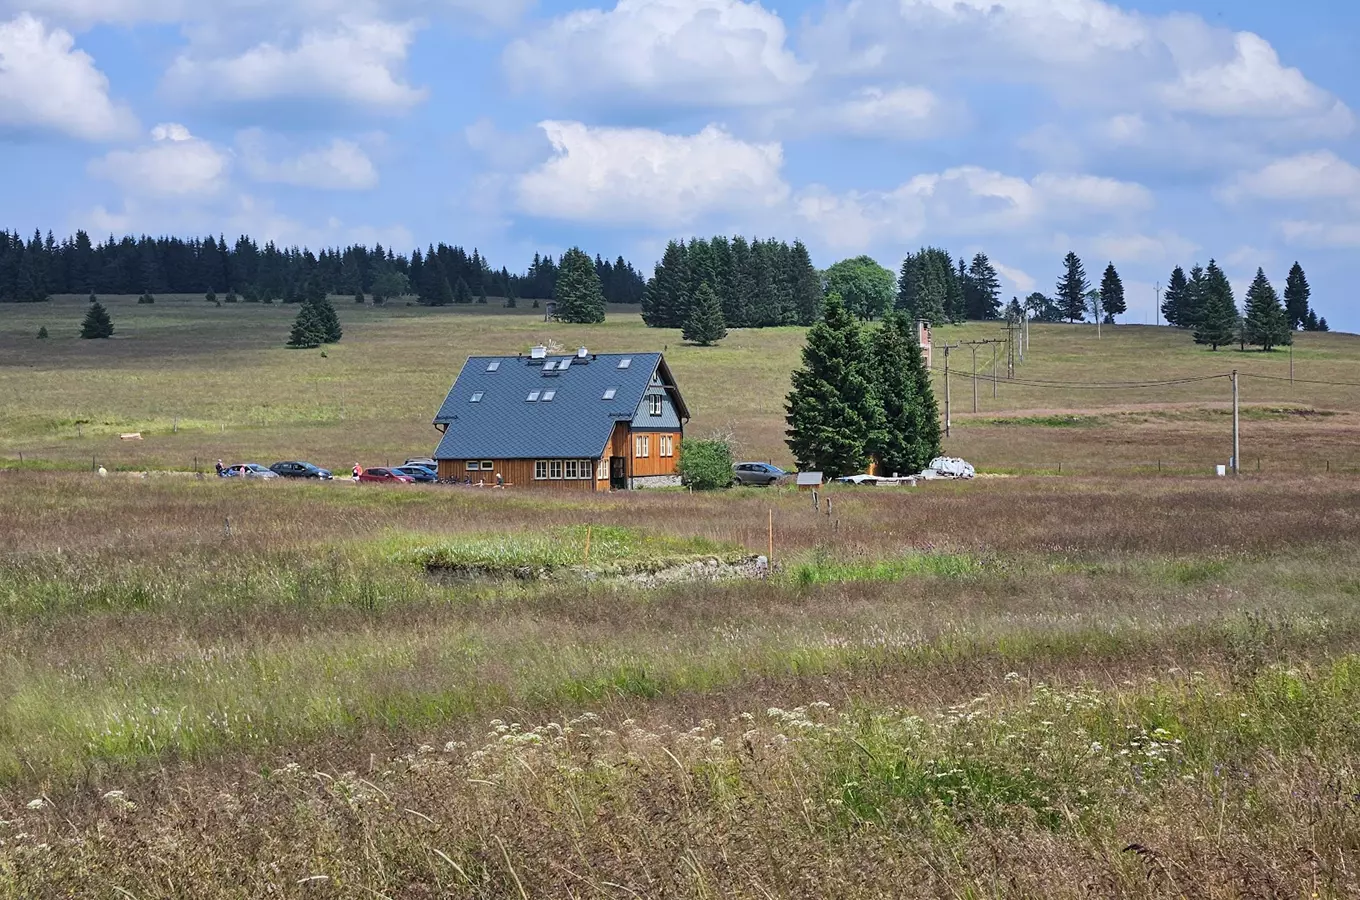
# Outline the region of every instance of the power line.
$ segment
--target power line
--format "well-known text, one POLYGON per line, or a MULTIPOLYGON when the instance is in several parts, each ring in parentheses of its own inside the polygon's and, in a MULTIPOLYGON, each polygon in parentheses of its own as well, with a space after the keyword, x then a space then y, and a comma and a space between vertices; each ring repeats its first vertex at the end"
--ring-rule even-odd
POLYGON ((1214 375, 1157 381, 1091 382, 1075 382, 1026 379, 1004 379, 979 373, 976 378, 985 381, 994 381, 1023 386, 1043 388, 1078 389, 1108 389, 1113 390, 1164 387, 1198 383, 1231 378, 1230 374, 1226 373, 1214 375))
POLYGON ((1360 387, 1360 382, 1346 382, 1303 379, 1302 378, 1292 379, 1284 377, 1250 373, 1243 372, 1240 377, 1264 379, 1285 382, 1332 386, 1360 387))

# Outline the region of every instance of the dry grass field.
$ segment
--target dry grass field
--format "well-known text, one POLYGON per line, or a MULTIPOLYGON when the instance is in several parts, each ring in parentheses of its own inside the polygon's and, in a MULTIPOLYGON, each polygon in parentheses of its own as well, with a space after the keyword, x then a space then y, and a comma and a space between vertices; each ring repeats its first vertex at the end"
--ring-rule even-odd
MULTIPOLYGON (((1233 368, 1287 376, 1287 357, 1196 350, 1170 330, 1037 328, 1023 378, 971 413, 971 384, 955 382, 956 428, 949 449, 1008 476, 892 490, 833 489, 834 514, 814 513, 806 493, 761 490, 564 497, 465 488, 232 483, 175 471, 215 458, 307 457, 338 466, 429 451, 429 418, 467 352, 522 349, 540 338, 607 351, 665 345, 701 430, 733 428, 749 454, 782 460, 782 396, 802 338, 795 329, 736 333, 718 349, 689 348, 620 314, 596 329, 547 326, 527 311, 340 308, 347 336, 326 354, 282 350, 290 311, 159 300, 153 309, 113 300, 117 340, 85 343, 72 337, 82 302, 0 310, 0 446, 0 898, 182 898, 1123 897, 1350 897, 1360 895, 1360 513, 1359 389, 1244 379, 1244 475, 1229 480, 1203 474, 1226 455, 1225 382, 1111 393, 1037 385, 1042 381, 1174 380, 1233 368), (680 567, 765 553, 773 518, 775 567, 770 577, 670 582, 680 567), (103 479, 87 472, 91 455, 118 471, 103 479)), ((1308 335, 1294 354, 1298 377, 1355 382, 1356 338, 1308 335)), ((951 340, 995 332, 976 325, 947 331, 951 340)))

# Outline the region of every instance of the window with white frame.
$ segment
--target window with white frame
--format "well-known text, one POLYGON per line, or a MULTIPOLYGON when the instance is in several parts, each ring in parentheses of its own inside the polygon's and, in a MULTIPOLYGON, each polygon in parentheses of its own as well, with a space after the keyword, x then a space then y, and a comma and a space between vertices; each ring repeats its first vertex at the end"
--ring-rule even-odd
POLYGON ((477 403, 481 402, 484 395, 484 392, 475 392, 471 395, 470 402, 477 403))
POLYGON ((612 400, 616 397, 617 389, 612 387, 607 389, 606 390, 601 398, 604 400, 612 400))
POLYGON ((494 360, 489 363, 486 370, 488 372, 495 372, 499 370, 500 364, 500 360, 494 360))
POLYGON ((494 462, 490 460, 482 460, 481 463, 481 470, 486 471, 490 471, 494 470, 494 462))
POLYGON ((541 402, 550 402, 554 400, 556 391, 552 390, 544 391, 541 397, 541 402))
POLYGON ((465 465, 466 470, 471 471, 479 471, 479 461, 473 460, 468 460, 465 465))
POLYGON ((563 480, 563 460, 550 460, 548 465, 549 471, 549 480, 563 480))
POLYGON ((663 397, 659 394, 650 394, 648 398, 650 416, 654 417, 658 417, 662 415, 663 407, 663 397))
POLYGON ((639 435, 635 437, 635 457, 640 459, 649 457, 650 453, 650 435, 639 435))
POLYGON ((540 391, 532 391, 527 395, 526 402, 535 402, 539 400, 540 395, 540 391))
POLYGON ((673 457, 674 451, 673 435, 660 435, 658 439, 658 455, 661 457, 673 457))
POLYGON ((602 458, 599 462, 596 473, 596 479, 602 481, 608 479, 610 475, 609 466, 609 460, 606 458, 602 458))
POLYGON ((568 480, 579 480, 579 461, 573 460, 565 460, 565 478, 568 480))
POLYGON ((544 460, 539 460, 535 462, 535 469, 534 476, 535 480, 546 480, 548 477, 548 463, 544 460))

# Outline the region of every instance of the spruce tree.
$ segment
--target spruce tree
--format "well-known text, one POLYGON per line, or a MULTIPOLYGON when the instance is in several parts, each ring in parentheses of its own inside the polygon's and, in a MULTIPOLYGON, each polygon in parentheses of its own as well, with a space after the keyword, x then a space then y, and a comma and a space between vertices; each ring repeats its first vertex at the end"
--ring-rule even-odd
POLYGON ((1114 324, 1116 316, 1127 312, 1124 288, 1121 279, 1116 270, 1114 264, 1110 261, 1103 275, 1100 291, 1101 309, 1105 317, 1105 323, 1114 324))
POLYGON ((460 305, 469 304, 473 301, 473 296, 469 286, 463 277, 459 275, 454 290, 453 302, 460 305))
POLYGON ((1057 293, 1055 299, 1063 317, 1071 323, 1084 319, 1087 300, 1086 296, 1089 286, 1082 262, 1074 252, 1069 252, 1064 259, 1064 275, 1058 282, 1056 288, 1057 293))
POLYGON ((883 411, 874 391, 866 343, 859 325, 836 293, 827 296, 821 321, 810 328, 802 355, 803 365, 792 375, 792 389, 787 398, 787 443, 801 470, 818 470, 832 478, 863 472, 869 461, 869 446, 883 428, 883 411))
POLYGON ((1194 334, 1195 343, 1206 344, 1216 351, 1219 347, 1231 344, 1239 334, 1239 316, 1231 286, 1222 270, 1212 258, 1208 267, 1202 274, 1203 307, 1194 334))
POLYGON ((317 308, 311 303, 303 303, 300 308, 291 330, 287 344, 288 348, 301 349, 310 349, 318 347, 325 341, 325 327, 319 315, 317 308))
POLYGON ((1178 264, 1173 270, 1164 293, 1161 308, 1162 317, 1172 326, 1185 327, 1185 300, 1188 282, 1184 271, 1178 264))
POLYGON ((1206 304, 1208 300, 1208 290, 1204 268, 1197 264, 1192 267, 1183 296, 1180 326, 1186 328, 1197 329, 1204 315, 1206 304))
POLYGON ((41 340, 45 340, 49 338, 48 330, 45 325, 41 326, 37 334, 37 338, 41 340))
POLYGON ((1293 333, 1285 307, 1262 269, 1259 269, 1246 295, 1245 338, 1247 343, 1261 346, 1263 351, 1271 351, 1277 346, 1286 346, 1292 343, 1293 333))
POLYGON ((642 313, 645 324, 652 327, 673 328, 682 327, 689 304, 688 288, 689 276, 687 250, 683 242, 673 240, 668 243, 661 261, 656 264, 653 275, 644 291, 642 313))
POLYGON ((723 318, 721 304, 716 293, 704 281, 698 288, 682 333, 683 339, 702 346, 710 346, 726 337, 727 331, 723 318))
POLYGON ((92 301, 82 324, 81 339, 108 339, 114 332, 114 327, 107 311, 97 299, 92 301))
POLYGON ((599 277, 592 259, 578 247, 571 247, 562 258, 553 297, 557 301, 556 312, 560 321, 580 324, 597 323, 605 321, 605 302, 599 277))
POLYGON ((884 473, 910 474, 922 471, 933 459, 941 455, 941 433, 938 409, 914 321, 903 313, 895 311, 889 315, 869 343, 875 392, 883 411, 883 426, 870 442, 870 452, 878 461, 884 473))
POLYGON ((360 290, 355 292, 354 297, 354 301, 356 305, 363 305, 365 302, 365 297, 364 293, 360 290))
POLYGON ((138 304, 147 305, 151 305, 155 303, 155 298, 149 291, 144 293, 138 299, 138 304))
POLYGON ((484 284, 479 287, 477 298, 477 304, 486 305, 489 299, 487 291, 484 284))
POLYGON ((996 320, 1001 316, 1000 285, 998 274, 985 253, 978 252, 974 257, 968 269, 965 294, 967 309, 967 318, 978 320, 996 320))
POLYGON ((1329 326, 1325 317, 1320 317, 1317 322, 1316 331, 1321 332, 1329 332, 1330 330, 1329 326))
POLYGON ((323 343, 336 343, 341 339, 343 332, 335 309, 328 297, 324 295, 310 301, 310 305, 315 309, 323 343))
POLYGON ((824 294, 821 281, 821 277, 811 261, 809 252, 801 240, 795 240, 790 252, 789 263, 792 270, 792 304, 796 317, 796 324, 807 327, 815 323, 821 312, 824 294))
POLYGON ((1296 260, 1288 273, 1284 294, 1285 305, 1288 323, 1291 330, 1297 329, 1304 325, 1308 317, 1311 290, 1301 265, 1296 260))
POLYGON ((218 300, 216 293, 210 289, 205 295, 205 299, 207 302, 217 304, 218 300))

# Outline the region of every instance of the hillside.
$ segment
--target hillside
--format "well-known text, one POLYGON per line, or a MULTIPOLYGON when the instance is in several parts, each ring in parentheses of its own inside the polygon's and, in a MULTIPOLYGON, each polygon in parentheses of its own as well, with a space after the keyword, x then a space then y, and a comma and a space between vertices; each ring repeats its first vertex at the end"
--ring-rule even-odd
MULTIPOLYGON (((438 310, 402 305, 377 308, 337 299, 345 340, 321 353, 283 348, 294 308, 251 304, 211 306, 199 298, 161 296, 153 306, 139 306, 133 297, 104 298, 118 330, 109 342, 77 339, 85 298, 64 297, 45 304, 0 306, 0 372, 8 389, 0 399, 0 461, 78 467, 94 459, 113 467, 187 468, 219 458, 263 460, 300 456, 338 467, 428 453, 435 440, 429 421, 466 355, 477 352, 517 352, 543 340, 602 351, 664 349, 695 414, 692 433, 720 430, 735 434, 743 455, 789 462, 783 439, 783 399, 803 341, 801 328, 736 330, 717 348, 686 347, 676 331, 646 329, 633 309, 618 307, 601 327, 545 324, 539 310, 492 305, 438 310), (120 442, 119 432, 142 431, 144 442, 120 442), (35 339, 45 325, 51 338, 35 339)), ((969 348, 954 351, 950 363, 954 430, 946 449, 991 470, 1048 471, 1204 471, 1229 455, 1230 385, 1226 379, 1163 386, 1091 389, 1072 385, 1096 382, 1161 382, 1223 374, 1233 369, 1283 380, 1243 377, 1243 462, 1246 469, 1360 468, 1360 387, 1301 382, 1360 382, 1360 337, 1340 334, 1300 334, 1293 354, 1296 384, 1289 384, 1289 354, 1204 350, 1178 330, 1141 326, 1106 327, 1049 325, 1032 327, 1030 348, 1014 383, 978 383, 978 413, 974 414, 969 348)), ((937 329, 936 344, 1001 336, 999 323, 937 329)), ((991 365, 991 347, 982 347, 977 362, 984 375, 991 365)), ((943 354, 936 351, 937 391, 943 396, 943 354)))

